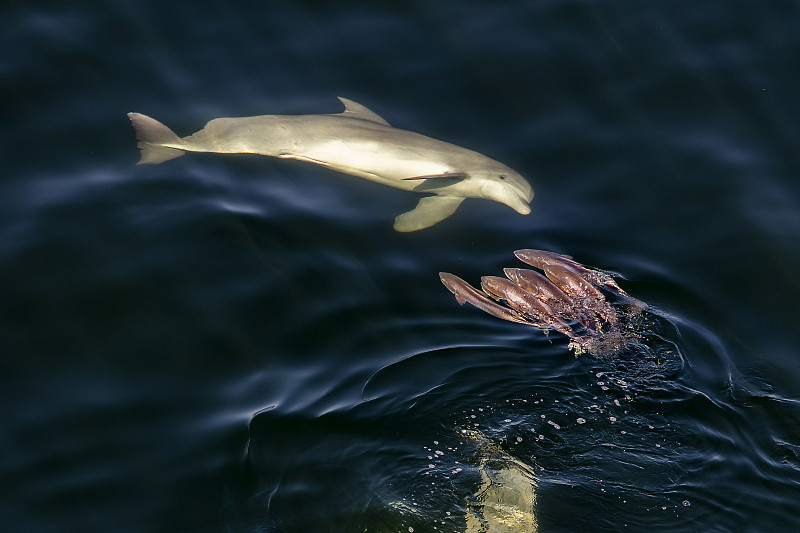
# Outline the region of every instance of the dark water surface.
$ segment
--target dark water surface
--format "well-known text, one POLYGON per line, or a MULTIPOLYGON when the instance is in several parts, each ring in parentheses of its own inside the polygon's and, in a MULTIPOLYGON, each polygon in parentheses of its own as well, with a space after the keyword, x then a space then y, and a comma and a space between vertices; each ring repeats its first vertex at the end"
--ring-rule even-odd
POLYGON ((653 1, 395 2, 168 2, 119 0, 111 2, 5 2, 0 10, 0 403, 0 514, 3 531, 116 532, 330 532, 464 531, 481 483, 481 452, 529 467, 539 531, 797 531, 800 512, 800 350, 797 346, 800 292, 800 6, 795 2, 653 1), (393 232, 393 217, 414 207, 418 196, 304 164, 246 155, 193 154, 156 166, 140 166, 128 111, 144 112, 186 136, 217 116, 340 112, 337 95, 360 101, 397 126, 478 150, 513 167, 530 180, 536 192, 531 216, 522 216, 498 203, 468 199, 454 216, 422 233, 393 232), (451 271, 472 283, 517 263, 512 252, 520 247, 553 250, 619 274, 623 288, 650 304, 639 341, 615 357, 572 356, 564 339, 459 306, 438 280, 438 271, 451 271), (481 451, 472 429, 492 443, 481 451))

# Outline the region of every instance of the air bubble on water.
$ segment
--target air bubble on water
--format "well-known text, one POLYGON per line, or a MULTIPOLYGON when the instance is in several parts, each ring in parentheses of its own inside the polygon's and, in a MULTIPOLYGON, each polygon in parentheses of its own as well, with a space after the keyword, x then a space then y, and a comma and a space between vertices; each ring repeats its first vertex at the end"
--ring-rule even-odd
POLYGON ((434 445, 438 445, 439 443, 438 441, 434 440, 433 443, 434 445))
POLYGON ((522 437, 517 437, 516 440, 517 443, 519 443, 523 441, 522 437))
POLYGON ((546 418, 546 415, 542 414, 541 417, 542 419, 546 418))
POLYGON ((583 418, 580 417, 576 419, 577 424, 583 424, 587 421, 583 418))
POLYGON ((429 463, 428 468, 432 469, 436 467, 435 466, 434 464, 430 464, 429 463))
POLYGON ((511 419, 504 419, 505 424, 506 423, 510 423, 511 421, 511 419))
POLYGON ((682 503, 684 507, 687 507, 691 505, 689 501, 688 500, 684 500, 682 503))
POLYGON ((617 421, 617 418, 613 416, 610 416, 609 419, 612 423, 617 421))
POLYGON ((620 405, 620 403, 618 399, 614 399, 613 401, 615 405, 619 407, 620 405))

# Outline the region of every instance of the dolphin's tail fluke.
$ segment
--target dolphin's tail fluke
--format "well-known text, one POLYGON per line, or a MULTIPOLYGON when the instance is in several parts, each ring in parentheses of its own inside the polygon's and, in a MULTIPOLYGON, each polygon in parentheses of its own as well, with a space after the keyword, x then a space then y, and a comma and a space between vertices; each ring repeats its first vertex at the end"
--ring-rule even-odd
POLYGON ((127 114, 135 129, 139 147, 141 151, 141 158, 137 164, 157 164, 180 156, 184 154, 183 150, 164 145, 181 145, 182 141, 171 129, 156 120, 141 114, 132 112, 127 114))

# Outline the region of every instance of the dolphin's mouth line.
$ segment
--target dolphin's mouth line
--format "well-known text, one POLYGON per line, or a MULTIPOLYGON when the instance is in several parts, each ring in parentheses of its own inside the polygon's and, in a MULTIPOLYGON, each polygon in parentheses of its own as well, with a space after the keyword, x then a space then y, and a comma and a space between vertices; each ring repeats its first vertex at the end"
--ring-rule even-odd
POLYGON ((521 192, 522 191, 514 190, 515 198, 518 202, 515 202, 519 204, 515 206, 510 206, 516 211, 521 214, 526 215, 530 213, 531 209, 529 204, 533 197, 533 194, 527 195, 521 192))
POLYGON ((533 189, 529 187, 525 189, 515 184, 513 188, 514 193, 524 202, 529 203, 533 200, 534 194, 533 189))

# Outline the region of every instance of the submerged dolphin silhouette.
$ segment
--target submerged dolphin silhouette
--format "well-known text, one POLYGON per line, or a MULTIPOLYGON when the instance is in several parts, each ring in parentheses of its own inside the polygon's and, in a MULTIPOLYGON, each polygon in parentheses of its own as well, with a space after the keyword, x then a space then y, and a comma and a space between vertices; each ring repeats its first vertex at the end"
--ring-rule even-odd
POLYGON ((181 156, 187 151, 225 153, 251 153, 310 162, 396 188, 432 193, 436 196, 424 196, 414 209, 396 217, 394 227, 396 231, 409 232, 432 226, 451 215, 465 198, 486 198, 505 204, 522 214, 530 213, 529 203, 533 197, 533 189, 523 177, 505 165, 471 150, 411 132, 391 127, 383 118, 358 103, 339 97, 345 107, 345 112, 329 115, 268 115, 238 118, 220 118, 212 120, 201 130, 188 137, 180 138, 166 126, 154 119, 138 113, 127 113, 136 131, 141 158, 138 164, 159 163, 181 156))

